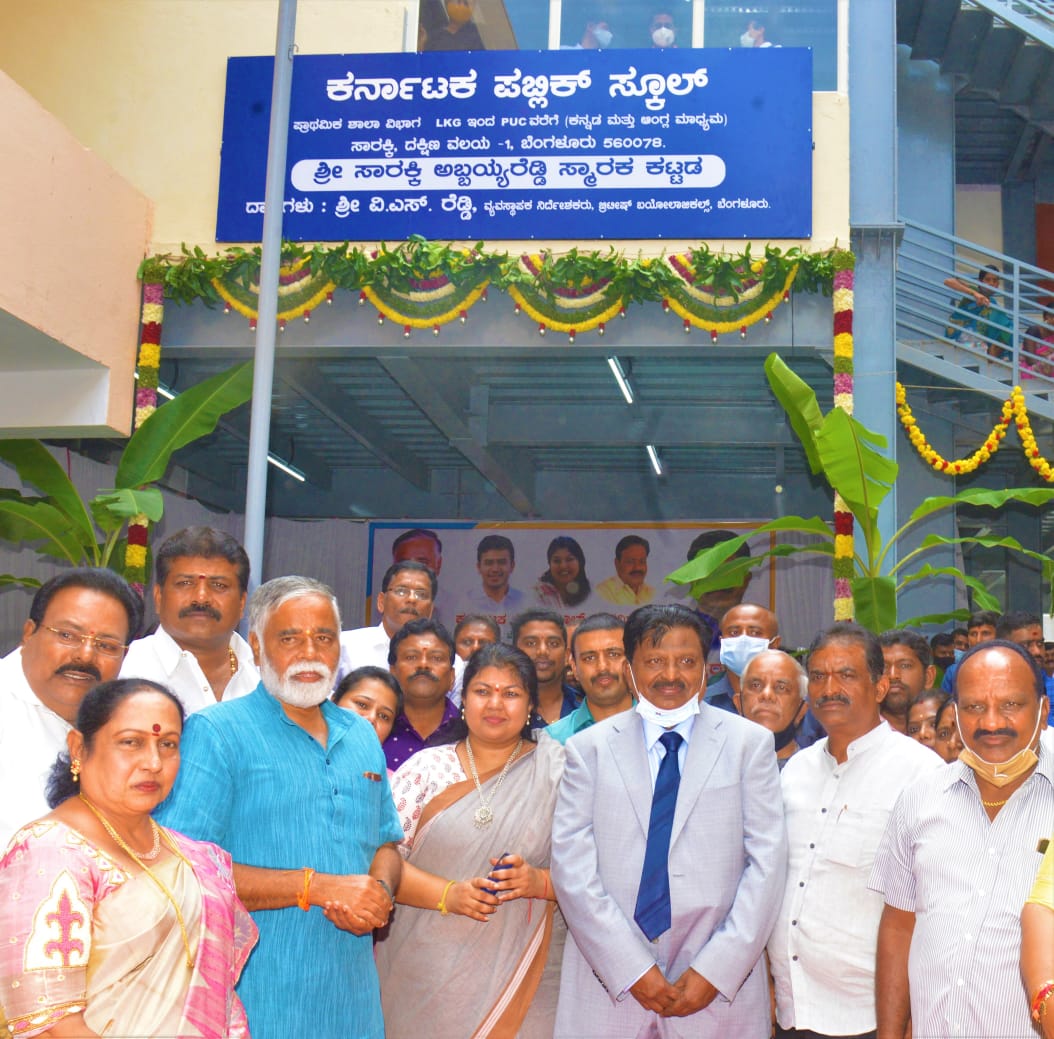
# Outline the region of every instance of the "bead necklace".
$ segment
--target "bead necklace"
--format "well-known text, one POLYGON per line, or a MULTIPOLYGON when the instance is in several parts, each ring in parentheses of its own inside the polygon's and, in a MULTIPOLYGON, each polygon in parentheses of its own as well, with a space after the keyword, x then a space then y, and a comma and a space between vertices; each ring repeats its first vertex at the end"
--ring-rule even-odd
MULTIPOLYGON (((482 829, 491 824, 494 816, 488 801, 483 794, 469 736, 466 733, 465 742, 467 759, 469 764, 470 774, 478 793, 480 804, 473 816, 475 826, 482 829)), ((490 801, 494 797, 512 765, 520 753, 524 740, 520 738, 515 748, 503 767, 491 792, 490 801)))
POLYGON ((228 647, 230 671, 232 676, 236 674, 238 670, 238 660, 232 647, 228 647))
MULTIPOLYGON (((143 859, 156 856, 159 852, 161 828, 151 819, 155 837, 155 848, 150 856, 137 854, 124 840, 105 816, 84 794, 80 793, 78 797, 98 819, 108 834, 121 849, 133 859, 137 864, 151 879, 162 892, 173 908, 179 924, 187 959, 187 967, 193 969, 195 960, 191 952, 189 938, 183 914, 173 894, 160 878, 147 866, 143 859)), ((190 866, 188 860, 183 856, 166 831, 164 835, 166 844, 185 865, 190 866)))

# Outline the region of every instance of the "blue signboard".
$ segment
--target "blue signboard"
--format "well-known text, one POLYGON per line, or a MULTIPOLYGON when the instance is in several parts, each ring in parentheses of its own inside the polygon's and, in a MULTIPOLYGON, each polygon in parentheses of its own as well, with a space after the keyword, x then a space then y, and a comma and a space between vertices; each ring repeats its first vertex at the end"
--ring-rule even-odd
MULTIPOLYGON (((400 240, 417 233, 431 239, 732 238, 809 238, 812 229, 811 50, 798 48, 668 50, 495 51, 303 56, 294 58, 283 232, 288 240, 400 240)), ((273 58, 230 58, 228 64, 216 240, 259 241, 261 236, 273 58)))

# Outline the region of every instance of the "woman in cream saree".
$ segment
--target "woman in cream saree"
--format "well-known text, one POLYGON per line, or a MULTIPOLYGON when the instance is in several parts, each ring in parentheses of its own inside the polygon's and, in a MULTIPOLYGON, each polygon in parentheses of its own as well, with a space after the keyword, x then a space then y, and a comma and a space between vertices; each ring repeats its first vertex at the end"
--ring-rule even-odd
POLYGON ((523 733, 530 709, 529 687, 537 688, 532 665, 519 651, 495 644, 483 648, 470 660, 464 682, 467 727, 462 741, 421 751, 402 766, 393 781, 393 793, 407 836, 403 847, 407 865, 389 932, 376 945, 387 1039, 471 1039, 552 1036, 564 931, 548 879, 552 816, 563 763, 563 747, 547 738, 533 745, 523 733), (508 710, 512 745, 506 750, 485 727, 498 728, 494 713, 508 710), (504 766, 483 768, 488 741, 504 766), (471 774, 477 762, 466 763, 465 743, 479 756, 478 787, 471 774), (510 703, 516 683, 523 689, 522 703, 510 703), (478 701, 489 692, 492 708, 478 709, 478 701), (494 870, 494 860, 501 858, 507 870, 494 870), (503 694, 507 705, 495 707, 503 694))

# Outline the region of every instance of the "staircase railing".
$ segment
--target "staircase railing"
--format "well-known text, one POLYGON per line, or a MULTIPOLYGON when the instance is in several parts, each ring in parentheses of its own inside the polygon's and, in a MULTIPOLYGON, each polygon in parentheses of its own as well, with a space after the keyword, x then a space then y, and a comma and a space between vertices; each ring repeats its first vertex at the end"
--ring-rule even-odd
POLYGON ((1054 0, 964 0, 967 5, 985 10, 995 15, 1007 24, 1011 25, 1037 41, 1049 47, 1054 36, 1054 0))
POLYGON ((956 356, 968 360, 971 354, 996 381, 1021 386, 1029 393, 1054 393, 1054 273, 927 226, 904 220, 905 231, 898 254, 896 284, 897 340, 932 349, 953 348, 956 356), (985 301, 980 278, 987 268, 994 268, 999 281, 985 301))

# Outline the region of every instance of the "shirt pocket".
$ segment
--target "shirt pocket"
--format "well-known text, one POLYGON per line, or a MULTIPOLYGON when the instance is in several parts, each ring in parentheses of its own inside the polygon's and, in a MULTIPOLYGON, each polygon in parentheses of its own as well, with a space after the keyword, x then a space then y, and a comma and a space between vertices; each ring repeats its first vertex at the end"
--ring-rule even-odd
POLYGON ((851 809, 847 807, 840 810, 827 841, 825 857, 834 864, 856 869, 870 869, 873 863, 891 811, 884 808, 851 809))

